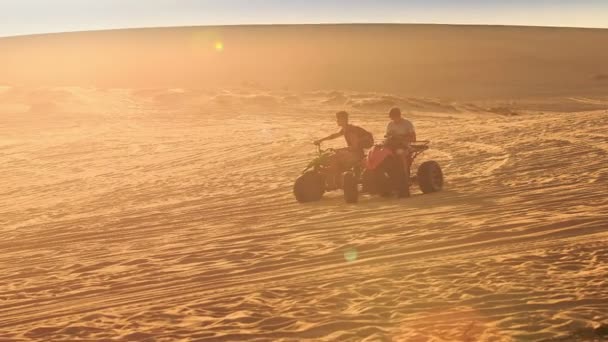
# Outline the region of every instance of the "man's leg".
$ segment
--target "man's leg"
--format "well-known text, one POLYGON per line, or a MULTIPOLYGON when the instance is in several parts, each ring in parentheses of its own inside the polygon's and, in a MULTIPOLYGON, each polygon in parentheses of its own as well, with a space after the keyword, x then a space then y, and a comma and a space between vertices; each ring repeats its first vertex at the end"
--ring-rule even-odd
POLYGON ((404 185, 405 174, 402 161, 400 155, 393 155, 386 160, 387 164, 387 170, 389 177, 390 182, 391 192, 398 196, 400 196, 404 189, 404 185))
POLYGON ((388 172, 390 180, 392 193, 393 191, 396 196, 402 198, 410 196, 409 190, 410 186, 410 172, 409 167, 410 163, 407 151, 405 152, 394 149, 395 154, 391 157, 388 167, 388 172))
POLYGON ((401 165, 402 173, 398 195, 398 197, 403 198, 410 197, 410 169, 411 161, 410 163, 409 152, 403 156, 401 165))
POLYGON ((345 149, 338 149, 335 153, 330 163, 329 168, 329 173, 327 179, 327 184, 328 188, 334 190, 342 187, 342 172, 347 169, 348 169, 351 162, 351 157, 349 151, 345 149))
POLYGON ((332 173, 335 174, 335 184, 337 188, 343 188, 343 179, 342 174, 346 171, 350 170, 358 166, 361 162, 363 155, 352 151, 347 149, 336 150, 336 164, 332 166, 332 173))
POLYGON ((340 161, 339 152, 336 152, 331 161, 330 160, 329 171, 327 175, 326 182, 327 188, 330 190, 334 190, 338 188, 337 177, 339 173, 340 167, 341 162, 340 161))

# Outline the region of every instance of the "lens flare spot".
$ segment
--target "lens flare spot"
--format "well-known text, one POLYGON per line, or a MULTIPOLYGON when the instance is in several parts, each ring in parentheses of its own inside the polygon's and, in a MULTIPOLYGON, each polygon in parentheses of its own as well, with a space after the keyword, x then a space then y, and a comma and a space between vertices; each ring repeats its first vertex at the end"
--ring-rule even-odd
POLYGON ((356 249, 354 248, 348 248, 344 253, 344 257, 347 262, 352 262, 356 261, 358 257, 358 253, 356 249))
POLYGON ((219 41, 217 41, 214 46, 216 51, 218 52, 222 52, 224 50, 224 46, 223 42, 219 41))

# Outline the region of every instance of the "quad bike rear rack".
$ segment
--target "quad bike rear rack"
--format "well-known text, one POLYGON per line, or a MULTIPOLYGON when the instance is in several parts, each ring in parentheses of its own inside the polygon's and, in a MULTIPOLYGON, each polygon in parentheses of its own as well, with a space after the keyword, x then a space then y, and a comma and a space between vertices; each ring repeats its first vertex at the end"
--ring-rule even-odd
POLYGON ((410 144, 410 148, 413 153, 412 152, 411 160, 413 160, 420 154, 429 149, 429 147, 430 141, 416 141, 411 143, 410 144))

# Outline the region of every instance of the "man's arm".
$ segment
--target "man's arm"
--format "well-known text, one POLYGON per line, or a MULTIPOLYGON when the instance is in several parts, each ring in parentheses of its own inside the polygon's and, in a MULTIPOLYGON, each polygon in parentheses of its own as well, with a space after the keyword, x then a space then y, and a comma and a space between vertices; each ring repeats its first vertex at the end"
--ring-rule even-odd
POLYGON ((337 138, 343 135, 343 131, 342 130, 338 132, 330 135, 326 137, 315 141, 314 144, 317 145, 321 144, 323 141, 332 140, 337 138))
POLYGON ((392 122, 389 122, 386 128, 386 132, 385 137, 387 137, 391 136, 393 128, 392 122))
POLYGON ((407 122, 408 124, 408 136, 409 142, 415 142, 417 139, 416 135, 415 128, 412 122, 408 120, 407 122))

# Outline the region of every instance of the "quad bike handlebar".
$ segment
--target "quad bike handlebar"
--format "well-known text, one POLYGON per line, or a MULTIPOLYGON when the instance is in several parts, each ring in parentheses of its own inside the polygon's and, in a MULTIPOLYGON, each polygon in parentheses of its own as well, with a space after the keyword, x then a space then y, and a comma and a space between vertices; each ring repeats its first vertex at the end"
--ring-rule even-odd
POLYGON ((325 152, 332 152, 336 150, 332 148, 328 148, 324 149, 322 147, 322 142, 318 142, 320 143, 314 143, 314 144, 317 148, 317 153, 320 155, 324 153, 325 152))

